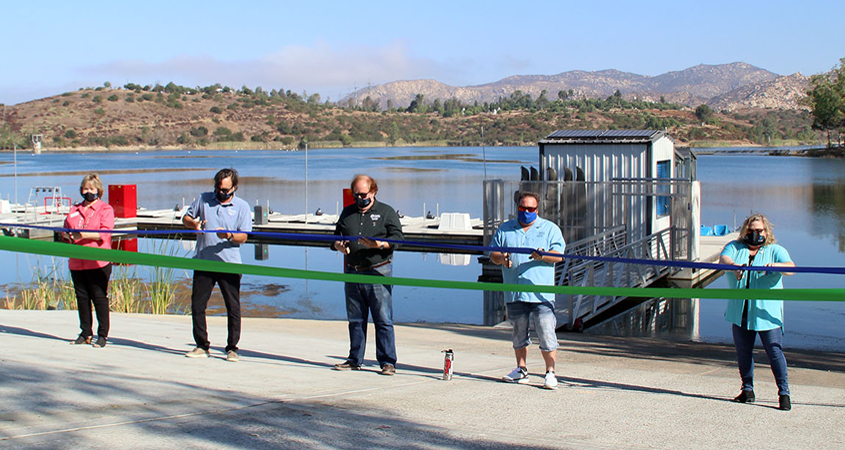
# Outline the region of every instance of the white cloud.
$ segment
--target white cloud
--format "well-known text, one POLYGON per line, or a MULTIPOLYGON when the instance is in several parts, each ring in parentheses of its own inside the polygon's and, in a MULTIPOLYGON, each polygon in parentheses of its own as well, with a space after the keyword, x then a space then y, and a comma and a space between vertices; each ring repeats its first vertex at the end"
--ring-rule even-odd
POLYGON ((311 46, 290 45, 282 47, 277 51, 252 60, 226 61, 209 56, 184 55, 155 63, 136 60, 126 60, 79 68, 88 77, 105 80, 113 80, 113 84, 123 84, 119 80, 127 80, 141 84, 159 82, 163 84, 171 81, 188 86, 213 84, 218 82, 235 88, 245 85, 249 87, 261 86, 266 89, 281 88, 299 91, 319 92, 324 95, 335 93, 339 90, 348 91, 356 84, 359 88, 369 83, 375 84, 408 79, 431 78, 446 81, 462 71, 460 67, 441 64, 431 60, 414 57, 406 42, 398 40, 384 46, 333 46, 321 41, 311 46))

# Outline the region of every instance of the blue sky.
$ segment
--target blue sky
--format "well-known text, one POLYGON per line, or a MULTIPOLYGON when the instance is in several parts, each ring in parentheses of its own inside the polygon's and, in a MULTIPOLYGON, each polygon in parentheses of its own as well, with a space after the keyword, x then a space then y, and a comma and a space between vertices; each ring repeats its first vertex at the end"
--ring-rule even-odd
POLYGON ((0 73, 0 102, 10 105, 84 87, 101 86, 106 80, 117 86, 130 82, 146 84, 174 82, 186 86, 204 86, 216 83, 321 94, 322 99, 337 100, 357 87, 399 80, 434 79, 457 87, 489 83, 511 75, 550 75, 572 70, 615 69, 645 75, 657 75, 701 64, 720 64, 742 61, 785 76, 797 72, 809 75, 831 70, 845 54, 841 31, 845 8, 844 1, 594 1, 439 1, 413 2, 389 1, 337 2, 231 1, 61 1, 31 0, 0 2, 0 28, 3 32, 0 73))

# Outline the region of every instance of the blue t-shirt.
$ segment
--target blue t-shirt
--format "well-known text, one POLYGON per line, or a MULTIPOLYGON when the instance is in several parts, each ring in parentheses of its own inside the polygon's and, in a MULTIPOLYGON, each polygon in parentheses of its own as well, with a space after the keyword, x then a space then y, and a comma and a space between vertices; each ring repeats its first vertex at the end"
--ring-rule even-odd
MULTIPOLYGON (((252 231, 252 219, 249 204, 245 201, 235 196, 229 203, 220 203, 213 192, 206 192, 194 201, 187 210, 186 214, 199 221, 206 221, 203 230, 214 230, 219 228, 232 231, 248 232, 252 231)), ((200 259, 220 261, 232 263, 241 263, 241 258, 239 244, 218 237, 216 233, 199 233, 197 237, 196 251, 195 258, 200 259)))
MULTIPOLYGON (((556 251, 562 254, 565 252, 565 243, 559 227, 552 222, 538 217, 526 232, 516 218, 503 223, 495 233, 491 242, 492 247, 521 247, 535 249, 542 248, 546 251, 556 251)), ((530 259, 530 254, 511 253, 510 257, 514 267, 508 268, 502 265, 503 283, 510 284, 554 285, 555 279, 555 264, 530 259)), ((527 302, 531 303, 554 302, 556 294, 550 293, 518 292, 505 292, 505 302, 527 302)))
MULTIPOLYGON (((783 327, 783 300, 748 299, 746 300, 728 300, 725 316, 726 320, 738 326, 742 326, 742 318, 744 306, 744 302, 748 301, 747 326, 748 330, 765 331, 783 327)), ((740 281, 731 273, 726 276, 729 288, 734 289, 783 289, 782 281, 783 277, 782 272, 745 271, 740 281)), ((770 244, 760 248, 751 263, 753 267, 765 266, 771 263, 792 262, 790 255, 785 248, 777 244, 770 244)), ((721 255, 730 257, 735 263, 741 265, 749 263, 750 255, 748 245, 738 241, 733 241, 725 245, 721 255)))

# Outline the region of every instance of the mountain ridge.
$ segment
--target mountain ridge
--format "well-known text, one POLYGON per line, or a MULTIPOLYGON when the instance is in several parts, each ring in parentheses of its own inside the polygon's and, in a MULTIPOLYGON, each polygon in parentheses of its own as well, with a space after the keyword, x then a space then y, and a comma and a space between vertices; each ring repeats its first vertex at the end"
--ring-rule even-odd
POLYGON ((754 86, 761 91, 767 89, 791 93, 787 98, 780 102, 755 102, 772 108, 787 109, 807 109, 796 99, 795 92, 803 88, 795 82, 807 84, 807 79, 796 78, 794 74, 785 77, 744 62, 712 65, 701 64, 679 71, 673 71, 654 76, 643 75, 612 69, 595 71, 573 70, 551 75, 512 75, 496 81, 472 86, 453 86, 431 79, 393 81, 360 89, 340 100, 340 104, 359 104, 368 96, 383 109, 390 107, 407 107, 419 93, 429 100, 454 98, 468 104, 498 101, 502 97, 506 97, 518 90, 537 98, 545 89, 547 98, 556 99, 561 91, 567 93, 571 90, 573 98, 606 98, 619 90, 624 98, 657 101, 662 97, 667 101, 693 107, 702 104, 717 105, 722 109, 732 111, 749 107, 748 97, 773 97, 764 93, 748 93, 748 86, 754 86), (778 85, 778 79, 792 87, 787 88, 778 85))

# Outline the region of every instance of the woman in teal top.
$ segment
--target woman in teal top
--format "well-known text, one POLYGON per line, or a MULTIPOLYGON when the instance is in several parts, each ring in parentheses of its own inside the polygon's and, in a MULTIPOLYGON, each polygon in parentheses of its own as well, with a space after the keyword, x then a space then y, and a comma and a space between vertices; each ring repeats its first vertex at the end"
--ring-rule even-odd
MULTIPOLYGON (((742 391, 733 401, 741 403, 750 403, 755 401, 755 395, 753 391, 753 347, 758 334, 768 357, 779 391, 779 409, 790 410, 791 404, 786 361, 782 351, 783 329, 783 300, 746 299, 744 300, 729 300, 725 315, 726 320, 732 323, 732 333, 737 355, 739 370, 742 381, 742 391)), ((740 266, 767 267, 791 267, 795 266, 785 248, 777 244, 772 231, 772 225, 764 215, 755 213, 747 218, 740 229, 739 238, 727 244, 722 251, 720 259, 721 264, 740 266)), ((782 278, 793 273, 738 270, 732 275, 726 276, 730 289, 783 289, 782 278)))

